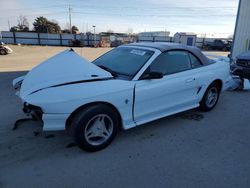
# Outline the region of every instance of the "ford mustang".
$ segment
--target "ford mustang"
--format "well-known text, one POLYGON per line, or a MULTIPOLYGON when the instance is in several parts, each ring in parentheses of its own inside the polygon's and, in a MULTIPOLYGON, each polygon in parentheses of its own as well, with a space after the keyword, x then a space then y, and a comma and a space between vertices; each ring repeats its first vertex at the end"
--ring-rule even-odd
POLYGON ((109 145, 116 135, 119 128, 128 129, 167 116, 198 107, 204 111, 210 111, 215 107, 219 98, 221 92, 226 88, 226 84, 229 78, 229 63, 223 59, 209 58, 202 53, 198 48, 184 45, 169 43, 134 43, 120 46, 108 52, 95 60, 91 63, 79 56, 71 49, 60 53, 52 57, 34 68, 25 75, 13 80, 13 86, 24 105, 23 111, 33 117, 42 121, 44 131, 61 130, 69 130, 78 146, 84 150, 89 151, 97 151, 102 149, 109 145))

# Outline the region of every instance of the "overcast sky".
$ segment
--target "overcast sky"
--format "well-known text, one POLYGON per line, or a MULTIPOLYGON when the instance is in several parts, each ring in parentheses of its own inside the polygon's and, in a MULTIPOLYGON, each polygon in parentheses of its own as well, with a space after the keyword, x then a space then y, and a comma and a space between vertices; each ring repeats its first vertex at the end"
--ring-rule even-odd
POLYGON ((18 16, 21 14, 27 17, 30 24, 30 29, 34 28, 33 27, 32 23, 37 16, 44 16, 50 19, 57 20, 62 28, 65 28, 69 19, 68 12, 68 6, 72 6, 72 24, 77 26, 81 31, 86 32, 86 30, 93 31, 92 25, 96 25, 97 32, 106 31, 110 29, 116 32, 127 32, 128 28, 132 28, 134 32, 149 31, 170 31, 171 33, 180 32, 213 33, 221 33, 225 35, 233 34, 237 11, 238 0, 153 0, 92 0, 90 1, 78 0, 14 0, 0 0, 0 30, 8 30, 8 19, 11 26, 17 25, 18 16))

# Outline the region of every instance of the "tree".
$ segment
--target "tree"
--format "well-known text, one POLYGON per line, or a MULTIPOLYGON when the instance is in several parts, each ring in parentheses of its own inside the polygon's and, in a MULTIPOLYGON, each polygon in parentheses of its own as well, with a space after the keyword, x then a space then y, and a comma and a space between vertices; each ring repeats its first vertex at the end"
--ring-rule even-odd
POLYGON ((63 28, 62 33, 65 33, 70 34, 70 30, 68 29, 64 29, 63 28))
POLYGON ((77 34, 78 31, 79 33, 79 29, 75 26, 73 25, 71 29, 71 30, 73 34, 77 34))
POLYGON ((26 17, 22 15, 20 15, 18 21, 19 32, 20 31, 24 31, 25 32, 29 31, 29 25, 28 21, 26 17))
POLYGON ((18 26, 14 26, 10 28, 10 32, 18 32, 19 30, 18 26))
POLYGON ((28 21, 26 17, 22 15, 19 16, 19 17, 17 26, 15 26, 11 27, 10 31, 13 32, 28 32, 29 30, 29 25, 28 21))
POLYGON ((45 33, 60 33, 61 31, 61 29, 59 25, 56 21, 50 21, 46 18, 42 16, 36 18, 33 24, 34 28, 34 29, 36 32, 45 33))

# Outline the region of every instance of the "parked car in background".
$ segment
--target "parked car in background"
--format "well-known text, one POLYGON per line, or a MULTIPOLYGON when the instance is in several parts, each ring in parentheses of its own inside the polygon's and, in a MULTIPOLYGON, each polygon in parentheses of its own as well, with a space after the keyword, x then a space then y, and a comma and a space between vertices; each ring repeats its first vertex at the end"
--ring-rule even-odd
POLYGON ((0 42, 0 55, 6 55, 13 52, 13 51, 10 47, 6 46, 3 42, 0 42))
POLYGON ((231 70, 232 74, 236 75, 243 79, 243 78, 248 79, 250 79, 250 51, 249 51, 242 53, 237 56, 236 57, 235 61, 231 64, 231 70))
POLYGON ((82 40, 75 39, 77 40, 72 39, 70 40, 69 41, 69 46, 72 47, 83 47, 84 45, 84 41, 82 40))
POLYGON ((207 41, 204 42, 203 49, 206 50, 214 50, 225 51, 229 51, 231 48, 232 42, 230 40, 226 40, 216 39, 215 40, 211 42, 207 41))
POLYGON ((204 111, 210 111, 216 106, 221 92, 226 88, 226 82, 230 78, 229 71, 229 63, 222 60, 215 61, 206 57, 198 48, 189 46, 171 43, 131 43, 133 44, 124 45, 117 47, 90 63, 78 55, 72 50, 67 50, 51 58, 34 68, 27 74, 14 80, 13 85, 17 94, 21 99, 24 105, 24 112, 30 114, 43 121, 43 130, 47 131, 67 129, 73 136, 77 145, 81 148, 88 151, 96 151, 104 148, 111 143, 119 129, 128 129, 167 116, 194 108, 199 107, 204 111))

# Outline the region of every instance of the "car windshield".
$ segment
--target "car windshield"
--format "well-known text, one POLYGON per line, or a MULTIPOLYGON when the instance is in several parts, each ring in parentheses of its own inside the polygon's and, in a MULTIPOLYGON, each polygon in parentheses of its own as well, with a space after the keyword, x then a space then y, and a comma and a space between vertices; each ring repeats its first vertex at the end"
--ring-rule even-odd
POLYGON ((132 77, 136 74, 149 59, 154 53, 153 51, 149 50, 135 48, 129 47, 118 47, 103 55, 97 59, 93 61, 94 64, 102 68, 107 71, 111 72, 111 74, 116 75, 122 75, 132 77))

